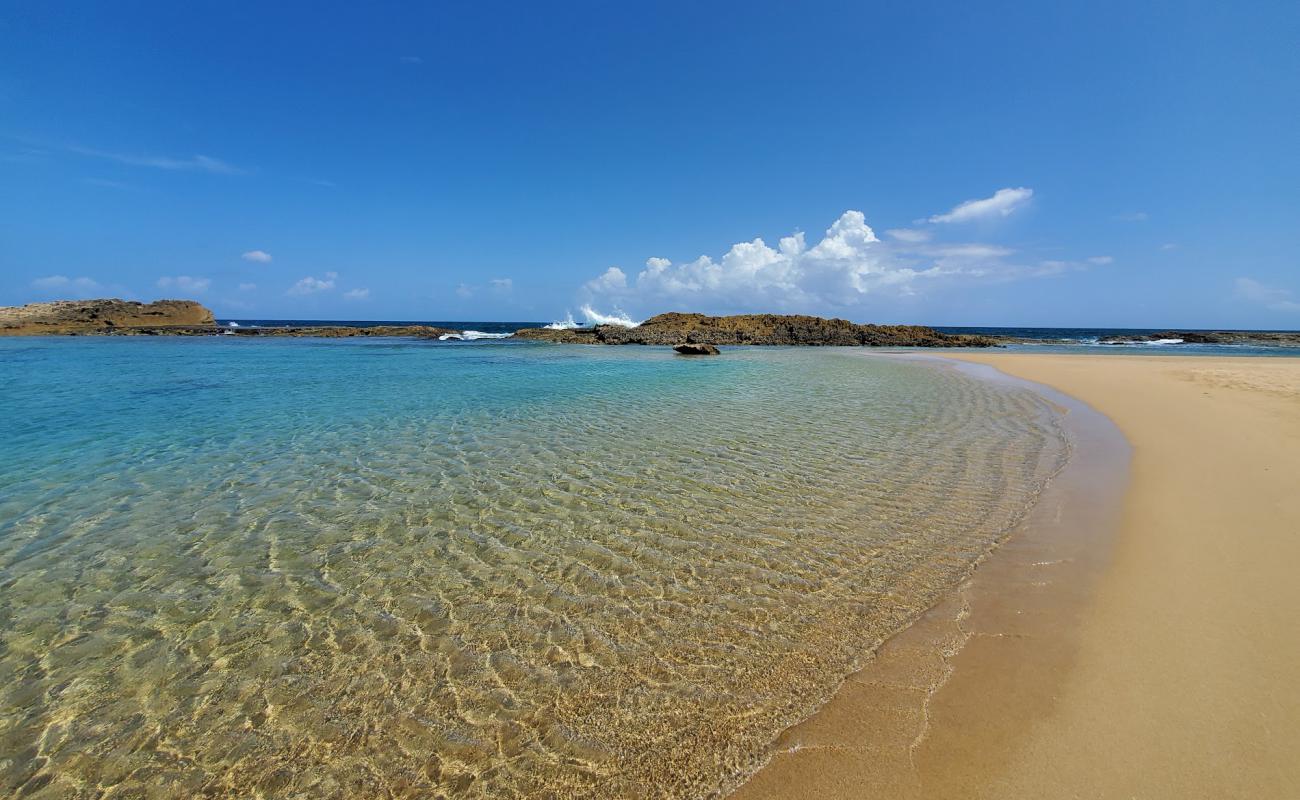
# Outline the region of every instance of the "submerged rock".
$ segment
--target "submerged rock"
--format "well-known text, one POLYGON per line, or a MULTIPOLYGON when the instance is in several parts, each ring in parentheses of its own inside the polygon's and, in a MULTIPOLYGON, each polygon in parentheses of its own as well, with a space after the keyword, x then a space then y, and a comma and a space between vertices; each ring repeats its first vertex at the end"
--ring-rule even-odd
POLYGON ((712 344, 700 343, 683 343, 676 345, 673 349, 678 353, 684 355, 720 355, 719 349, 712 344))

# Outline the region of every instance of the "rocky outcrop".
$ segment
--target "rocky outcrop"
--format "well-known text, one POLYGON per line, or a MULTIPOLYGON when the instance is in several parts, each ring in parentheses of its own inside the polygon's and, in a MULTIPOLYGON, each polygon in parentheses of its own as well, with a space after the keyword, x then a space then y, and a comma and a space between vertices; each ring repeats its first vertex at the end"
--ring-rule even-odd
POLYGON ((1272 331, 1164 331, 1145 335, 1108 337, 1100 340, 1100 344, 1122 344, 1136 342, 1147 342, 1179 340, 1184 344, 1222 344, 1245 345, 1263 347, 1300 347, 1300 332, 1272 331))
POLYGON ((16 307, 0 307, 0 335, 36 335, 124 333, 149 329, 195 328, 211 333, 216 327, 211 311, 197 302, 184 300, 162 300, 147 304, 115 299, 34 303, 16 307))
POLYGON ((708 316, 701 314, 671 312, 653 317, 634 328, 610 325, 576 329, 524 329, 514 333, 517 338, 567 343, 635 344, 674 345, 685 343, 704 343, 716 345, 898 346, 934 347, 985 347, 999 344, 994 338, 980 336, 943 334, 924 326, 888 326, 859 324, 840 319, 831 319, 802 315, 753 314, 728 316, 708 316))
POLYGON ((683 343, 677 345, 673 348, 678 354, 692 356, 701 355, 720 355, 719 349, 713 345, 700 343, 683 343))

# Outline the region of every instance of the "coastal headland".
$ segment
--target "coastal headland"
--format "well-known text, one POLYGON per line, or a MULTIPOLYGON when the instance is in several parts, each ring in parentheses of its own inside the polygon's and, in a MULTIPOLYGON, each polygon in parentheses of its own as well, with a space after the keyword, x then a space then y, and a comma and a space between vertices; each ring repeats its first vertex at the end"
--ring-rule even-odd
MULTIPOLYGON (((886 644, 864 671, 849 678, 833 701, 774 745, 772 761, 732 796, 738 800, 805 797, 1142 798, 1251 798, 1300 796, 1300 689, 1293 678, 1300 647, 1294 616, 1300 593, 1294 573, 1300 554, 1300 358, 1156 357, 982 353, 958 356, 1061 391, 1111 418, 1132 447, 1132 461, 1116 530, 1102 553, 1084 550, 1069 558, 1031 556, 1037 534, 1032 528, 1014 537, 977 570, 979 592, 962 591, 886 644), (890 740, 880 733, 901 728, 907 735, 890 740)), ((1093 513, 1078 501, 1062 506, 1063 517, 1093 513)))

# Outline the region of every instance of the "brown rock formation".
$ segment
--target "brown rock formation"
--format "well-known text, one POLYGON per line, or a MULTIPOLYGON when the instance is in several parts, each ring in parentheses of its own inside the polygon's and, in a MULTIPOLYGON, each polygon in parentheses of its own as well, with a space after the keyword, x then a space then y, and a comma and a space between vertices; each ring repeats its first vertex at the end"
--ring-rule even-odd
POLYGON ((719 349, 713 345, 702 343, 683 343, 677 345, 673 348, 677 353, 690 356, 701 355, 720 355, 719 349))
POLYGON ((215 324, 211 311, 197 302, 182 300, 162 300, 146 304, 115 299, 34 303, 18 307, 0 307, 0 335, 102 334, 134 331, 143 329, 198 328, 211 333, 215 324))

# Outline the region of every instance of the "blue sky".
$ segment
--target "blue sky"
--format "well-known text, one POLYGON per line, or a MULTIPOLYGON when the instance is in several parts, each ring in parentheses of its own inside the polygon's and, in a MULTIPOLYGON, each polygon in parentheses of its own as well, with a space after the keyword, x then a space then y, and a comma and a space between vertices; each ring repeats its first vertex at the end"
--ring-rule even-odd
POLYGON ((61 3, 11 1, 0 5, 0 305, 75 296, 194 297, 224 317, 552 320, 584 308, 641 317, 664 310, 813 312, 869 322, 1300 328, 1300 7, 1293 2, 1219 3, 661 3, 467 4, 61 3))

